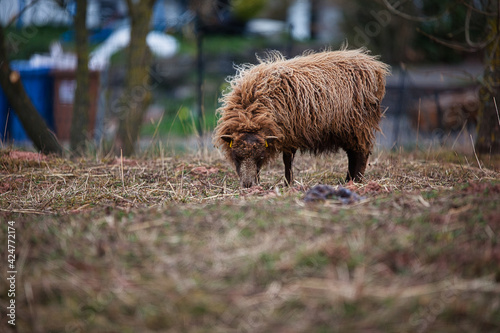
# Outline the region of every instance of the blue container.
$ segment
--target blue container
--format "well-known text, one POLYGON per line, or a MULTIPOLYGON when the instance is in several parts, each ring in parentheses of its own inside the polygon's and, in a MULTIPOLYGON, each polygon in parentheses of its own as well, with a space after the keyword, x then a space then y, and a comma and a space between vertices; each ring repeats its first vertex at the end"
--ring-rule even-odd
MULTIPOLYGON (((12 61, 11 66, 12 70, 19 71, 22 83, 26 92, 33 104, 47 124, 50 129, 54 132, 53 107, 53 79, 50 73, 50 68, 36 68, 30 67, 28 62, 24 61, 12 61)), ((11 140, 22 143, 30 140, 15 112, 10 112, 8 125, 10 137, 11 140)))
POLYGON ((9 110, 8 103, 6 97, 1 89, 0 90, 0 141, 3 142, 7 141, 8 137, 7 121, 10 116, 9 114, 9 110))

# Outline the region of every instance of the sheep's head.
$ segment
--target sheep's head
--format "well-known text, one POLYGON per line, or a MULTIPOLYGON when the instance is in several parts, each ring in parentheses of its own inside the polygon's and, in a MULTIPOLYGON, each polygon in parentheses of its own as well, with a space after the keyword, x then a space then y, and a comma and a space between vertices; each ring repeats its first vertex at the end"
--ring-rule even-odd
POLYGON ((232 135, 222 135, 221 139, 225 141, 229 147, 229 155, 234 165, 240 179, 240 185, 244 188, 248 188, 258 184, 259 182, 259 175, 261 168, 271 157, 275 155, 276 151, 274 147, 274 143, 278 138, 275 136, 265 136, 258 133, 245 133, 235 133, 232 135))

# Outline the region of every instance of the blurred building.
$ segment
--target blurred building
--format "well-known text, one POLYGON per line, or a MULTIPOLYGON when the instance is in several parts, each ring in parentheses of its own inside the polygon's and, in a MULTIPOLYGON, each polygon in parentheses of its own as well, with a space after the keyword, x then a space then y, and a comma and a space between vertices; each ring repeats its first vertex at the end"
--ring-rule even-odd
MULTIPOLYGON (((15 19, 15 25, 19 28, 32 25, 40 26, 51 25, 70 25, 72 22, 72 17, 76 9, 76 1, 72 0, 68 1, 62 6, 55 1, 49 0, 38 1, 34 0, 2 0, 0 3, 0 24, 5 25, 9 23, 12 19, 15 19)), ((106 28, 113 27, 127 19, 127 6, 125 0, 88 0, 87 11, 87 27, 91 29, 106 28)), ((155 4, 152 21, 156 29, 161 29, 178 24, 179 19, 185 10, 187 1, 183 0, 158 0, 155 4)))
POLYGON ((20 28, 21 27, 33 25, 41 26, 48 25, 69 25, 72 21, 72 16, 69 10, 60 6, 54 1, 17 0, 2 0, 0 3, 0 23, 4 26, 12 20, 12 19, 17 17, 16 26, 20 28), (23 13, 20 16, 19 13, 23 13))

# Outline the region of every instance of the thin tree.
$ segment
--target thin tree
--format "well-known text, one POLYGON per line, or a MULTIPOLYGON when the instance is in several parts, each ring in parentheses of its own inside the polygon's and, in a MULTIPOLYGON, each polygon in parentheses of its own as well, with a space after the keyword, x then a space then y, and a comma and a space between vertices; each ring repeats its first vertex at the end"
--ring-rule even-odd
MULTIPOLYGON (((427 22, 433 20, 450 19, 450 15, 446 15, 450 8, 456 8, 460 6, 465 9, 464 30, 464 41, 460 42, 442 39, 419 30, 425 35, 436 42, 456 50, 464 52, 477 52, 481 50, 485 50, 484 76, 481 82, 480 97, 480 107, 478 115, 477 136, 475 147, 476 152, 480 154, 500 154, 500 118, 499 114, 500 96, 500 2, 496 0, 473 1, 459 0, 449 1, 447 9, 441 14, 432 17, 412 15, 404 12, 386 0, 382 0, 391 13, 412 21, 421 22, 427 22), (471 30, 471 18, 473 14, 481 16, 487 22, 485 31, 478 41, 473 41, 471 30)), ((402 4, 398 0, 397 4, 402 4)))
POLYGON ((70 146, 72 151, 79 154, 83 153, 83 151, 88 134, 89 112, 90 105, 89 84, 89 70, 88 65, 89 61, 88 42, 88 33, 86 27, 87 5, 87 0, 76 0, 77 7, 74 22, 76 50, 78 60, 76 74, 76 86, 71 127, 70 140, 70 146))
POLYGON ((35 147, 44 154, 54 153, 61 156, 63 150, 56 137, 49 129, 46 123, 34 106, 26 92, 22 84, 19 73, 11 69, 7 56, 4 29, 0 23, 0 84, 9 103, 16 113, 28 136, 32 141, 35 147))
POLYGON ((122 150, 124 155, 130 155, 134 153, 136 143, 144 116, 146 110, 151 98, 151 94, 149 82, 149 68, 151 60, 151 54, 146 43, 146 37, 148 33, 154 0, 139 0, 137 1, 127 0, 127 4, 131 23, 130 40, 127 58, 127 74, 125 90, 121 102, 121 114, 115 147, 117 154, 122 150))
POLYGON ((500 101, 500 2, 497 1, 497 10, 496 15, 490 15, 488 21, 489 33, 488 40, 492 40, 486 45, 486 60, 484 74, 484 82, 482 86, 480 94, 481 102, 481 107, 478 118, 478 135, 475 146, 478 153, 483 154, 500 154, 500 119, 498 106, 500 101))

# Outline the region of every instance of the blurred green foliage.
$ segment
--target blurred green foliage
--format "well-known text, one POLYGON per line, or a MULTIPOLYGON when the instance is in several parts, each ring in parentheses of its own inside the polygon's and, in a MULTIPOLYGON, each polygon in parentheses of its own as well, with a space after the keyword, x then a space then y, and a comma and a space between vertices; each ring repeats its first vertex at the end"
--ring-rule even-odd
POLYGON ((20 29, 11 26, 5 29, 5 33, 6 47, 9 60, 28 59, 35 53, 48 53, 50 44, 60 40, 63 33, 68 31, 68 27, 45 26, 39 27, 35 26, 27 27, 20 29))
POLYGON ((465 52, 452 49, 436 40, 462 45, 467 49, 465 34, 466 34, 466 18, 469 13, 469 29, 470 37, 473 42, 484 39, 486 30, 486 17, 478 10, 485 11, 487 1, 471 3, 477 10, 472 10, 468 13, 468 6, 459 0, 415 0, 395 2, 398 11, 417 19, 413 20, 401 17, 389 11, 382 0, 357 0, 346 4, 343 8, 343 28, 347 35, 350 45, 367 47, 377 54, 381 54, 383 59, 391 63, 404 62, 455 62, 463 59, 465 52))
POLYGON ((232 11, 237 19, 241 21, 245 22, 254 17, 263 9, 266 4, 267 0, 232 0, 232 11))
MULTIPOLYGON (((426 50, 426 58, 431 61, 441 61, 460 60, 459 52, 453 52, 450 48, 431 40, 426 34, 441 40, 454 43, 465 44, 466 38, 466 22, 468 7, 464 5, 464 2, 455 0, 448 0, 434 1, 426 0, 422 2, 421 10, 425 16, 435 16, 437 12, 439 14, 436 20, 431 20, 421 23, 418 27, 424 34, 420 33, 416 35, 414 46, 422 48, 426 50)), ((480 40, 485 38, 486 26, 486 17, 482 14, 474 10, 470 10, 470 25, 468 30, 472 41, 480 40)))

